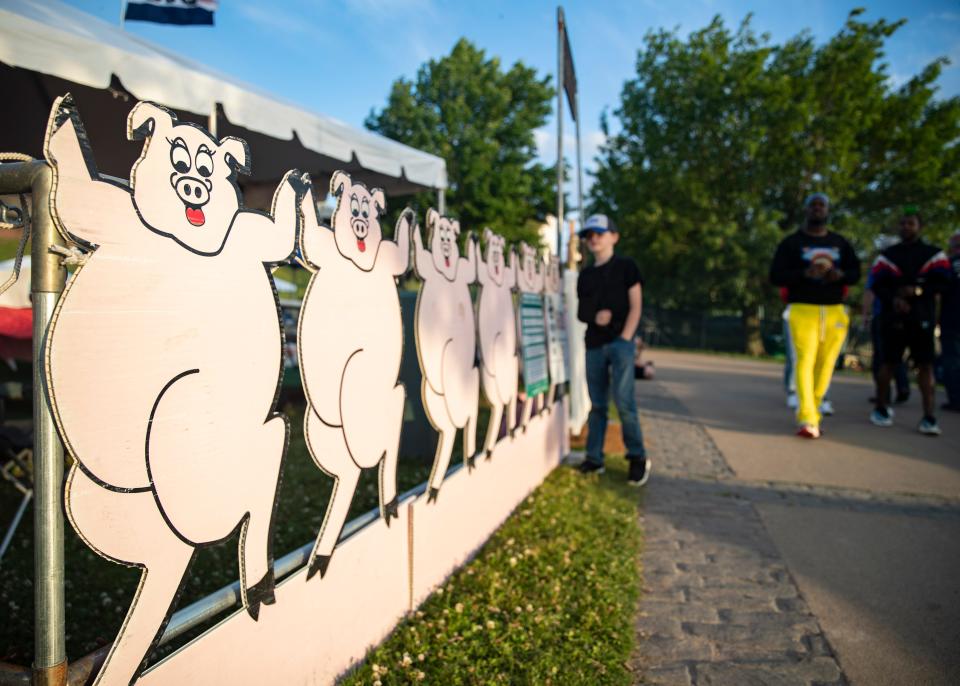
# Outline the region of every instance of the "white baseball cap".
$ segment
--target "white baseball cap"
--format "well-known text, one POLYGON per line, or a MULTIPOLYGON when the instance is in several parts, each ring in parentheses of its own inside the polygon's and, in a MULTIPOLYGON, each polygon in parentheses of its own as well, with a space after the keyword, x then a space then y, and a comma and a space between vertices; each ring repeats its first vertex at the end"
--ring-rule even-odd
POLYGON ((581 236, 588 232, 604 233, 609 231, 617 233, 618 229, 612 220, 606 214, 595 214, 588 217, 579 233, 581 236))

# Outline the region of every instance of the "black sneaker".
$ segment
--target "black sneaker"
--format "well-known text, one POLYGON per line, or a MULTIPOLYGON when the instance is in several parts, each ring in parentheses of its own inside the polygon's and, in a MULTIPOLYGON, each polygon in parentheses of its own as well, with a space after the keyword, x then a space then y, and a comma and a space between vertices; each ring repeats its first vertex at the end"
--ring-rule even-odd
POLYGON ((651 469, 652 461, 648 458, 632 458, 629 463, 628 484, 632 486, 641 486, 645 484, 649 478, 651 469))
POLYGON ((580 473, 587 474, 601 474, 605 473, 605 469, 604 465, 593 461, 587 458, 577 468, 580 473))
POLYGON ((908 402, 910 397, 910 392, 903 393, 899 391, 893 401, 893 405, 900 405, 904 404, 908 402))

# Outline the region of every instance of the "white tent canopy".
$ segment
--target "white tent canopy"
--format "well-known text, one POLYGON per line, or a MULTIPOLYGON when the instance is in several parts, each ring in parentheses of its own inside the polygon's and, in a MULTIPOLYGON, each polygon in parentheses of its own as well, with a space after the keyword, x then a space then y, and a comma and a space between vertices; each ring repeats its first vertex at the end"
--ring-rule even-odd
POLYGON ((157 102, 173 109, 206 115, 215 112, 218 105, 231 124, 284 141, 298 140, 303 147, 330 158, 348 163, 355 158, 360 167, 391 178, 402 179, 422 188, 446 188, 447 182, 445 162, 440 158, 386 138, 280 101, 271 95, 155 45, 57 0, 4 0, 0 5, 0 62, 97 89, 109 89, 114 75, 135 98, 157 102))

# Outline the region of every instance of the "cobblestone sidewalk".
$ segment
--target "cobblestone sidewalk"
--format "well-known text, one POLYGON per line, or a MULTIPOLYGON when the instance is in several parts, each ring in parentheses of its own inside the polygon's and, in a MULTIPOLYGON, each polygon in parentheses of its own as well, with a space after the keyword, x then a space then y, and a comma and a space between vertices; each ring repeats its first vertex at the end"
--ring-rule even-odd
POLYGON ((645 492, 643 522, 646 542, 643 557, 645 588, 637 624, 639 647, 633 666, 639 684, 748 686, 752 684, 822 686, 848 683, 818 622, 805 602, 747 494, 732 479, 732 472, 707 432, 691 418, 686 408, 657 383, 643 383, 642 416, 645 439, 654 464, 653 474, 645 492))

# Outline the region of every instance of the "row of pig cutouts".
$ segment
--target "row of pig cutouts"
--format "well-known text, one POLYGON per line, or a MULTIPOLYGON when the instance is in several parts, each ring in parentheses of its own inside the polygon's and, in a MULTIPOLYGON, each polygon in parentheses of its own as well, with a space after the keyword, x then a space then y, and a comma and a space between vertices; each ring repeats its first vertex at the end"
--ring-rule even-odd
MULTIPOLYGON (((64 443, 75 460, 65 488, 65 507, 71 523, 89 546, 110 560, 143 568, 139 589, 98 679, 99 684, 128 684, 137 679, 145 656, 162 631, 197 547, 218 543, 240 528, 239 567, 242 602, 252 619, 275 600, 270 531, 290 428, 276 408, 283 336, 270 268, 293 257, 299 232, 301 257, 313 274, 303 300, 298 332, 301 374, 307 402, 304 431, 312 459, 337 482, 307 567, 307 579, 326 572, 363 468, 379 468, 379 507, 387 525, 397 514, 396 470, 406 391, 397 381, 402 351, 402 325, 396 279, 408 271, 412 233, 414 267, 422 282, 415 316, 424 408, 440 436, 427 492, 435 500, 447 471, 457 430, 462 428, 466 463, 494 449, 504 411, 511 436, 516 424, 518 366, 516 320, 511 292, 559 292, 559 263, 538 269, 535 250, 523 244, 520 268, 511 249, 508 263, 504 238, 486 230, 486 260, 471 236, 461 257, 458 247, 459 223, 428 211, 429 249, 409 208, 400 215, 393 241, 383 238, 379 218, 385 212, 385 196, 337 171, 330 190, 338 198, 331 229, 319 225, 309 178, 291 170, 280 183, 269 214, 243 209, 236 175, 250 172, 246 142, 231 137, 219 139, 152 103, 138 102, 128 117, 127 138, 144 140, 143 152, 132 168, 129 187, 100 177, 77 110, 68 95, 53 104, 44 150, 55 176, 50 209, 64 237, 89 252, 59 301, 47 340, 45 366, 52 407, 64 443), (480 386, 492 407, 484 445, 476 446, 480 386), (477 281, 482 287, 475 312, 468 287, 477 281), (478 334, 481 365, 475 366, 478 334)), ((530 418, 531 398, 521 411, 521 425, 530 418)))

